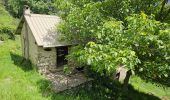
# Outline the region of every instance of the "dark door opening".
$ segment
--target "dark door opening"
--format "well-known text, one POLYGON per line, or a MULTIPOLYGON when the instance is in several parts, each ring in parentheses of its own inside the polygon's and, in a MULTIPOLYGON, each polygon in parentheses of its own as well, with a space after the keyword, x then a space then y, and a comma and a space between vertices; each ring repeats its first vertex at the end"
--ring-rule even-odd
POLYGON ((68 47, 66 46, 61 46, 63 47, 58 47, 56 48, 57 50, 56 49, 57 53, 57 67, 63 66, 63 65, 67 64, 68 60, 67 62, 66 56, 68 55, 68 47))

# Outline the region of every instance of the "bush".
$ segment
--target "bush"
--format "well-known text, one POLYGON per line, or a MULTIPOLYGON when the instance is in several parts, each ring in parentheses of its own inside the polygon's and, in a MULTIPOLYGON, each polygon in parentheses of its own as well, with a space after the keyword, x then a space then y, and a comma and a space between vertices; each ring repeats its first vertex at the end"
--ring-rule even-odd
POLYGON ((11 15, 18 18, 22 16, 23 12, 24 5, 27 5, 31 8, 32 12, 37 13, 43 14, 47 14, 54 11, 54 7, 52 5, 53 0, 9 0, 5 2, 6 7, 8 11, 9 11, 11 15))
POLYGON ((0 40, 5 41, 3 40, 11 39, 15 39, 13 32, 14 32, 14 29, 13 29, 9 27, 0 27, 0 40))

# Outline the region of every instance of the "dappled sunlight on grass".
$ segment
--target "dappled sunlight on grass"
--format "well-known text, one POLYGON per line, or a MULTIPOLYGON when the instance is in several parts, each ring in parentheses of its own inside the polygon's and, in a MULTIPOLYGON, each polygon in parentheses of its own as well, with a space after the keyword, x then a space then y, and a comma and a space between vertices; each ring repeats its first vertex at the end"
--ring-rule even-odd
POLYGON ((139 78, 140 77, 133 76, 130 81, 130 82, 137 91, 139 91, 149 94, 157 96, 161 98, 161 99, 167 97, 165 98, 169 98, 166 100, 170 100, 170 87, 162 86, 163 85, 159 84, 160 85, 152 83, 148 82, 145 81, 139 78))

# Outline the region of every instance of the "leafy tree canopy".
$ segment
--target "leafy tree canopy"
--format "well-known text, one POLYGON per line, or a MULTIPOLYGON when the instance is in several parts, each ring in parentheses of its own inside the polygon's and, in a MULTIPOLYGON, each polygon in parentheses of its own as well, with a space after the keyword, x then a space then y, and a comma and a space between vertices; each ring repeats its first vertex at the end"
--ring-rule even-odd
POLYGON ((7 1, 5 0, 5 4, 8 11, 15 17, 20 17, 23 13, 23 9, 24 5, 26 5, 30 6, 32 11, 35 13, 39 13, 48 14, 52 12, 53 10, 53 5, 52 7, 53 0, 7 0, 7 1))
POLYGON ((117 19, 118 20, 125 21, 124 19, 128 16, 135 13, 135 14, 139 14, 142 11, 148 15, 154 14, 156 16, 156 20, 166 21, 170 19, 170 14, 169 16, 170 10, 170 5, 168 4, 168 0, 55 0, 55 1, 54 5, 57 6, 55 7, 61 10, 61 14, 67 16, 70 12, 73 9, 78 8, 82 8, 86 5, 90 3, 101 3, 99 8, 98 6, 98 8, 102 14, 103 14, 106 16, 113 17, 117 19))
POLYGON ((110 75, 115 72, 116 68, 123 65, 128 69, 138 75, 148 80, 164 77, 168 77, 168 72, 170 69, 170 33, 169 24, 161 22, 168 22, 169 19, 165 19, 169 16, 167 9, 169 9, 169 5, 165 1, 155 0, 106 0, 56 0, 56 8, 61 9, 60 13, 64 20, 61 24, 58 31, 62 32, 63 38, 73 43, 78 43, 78 45, 72 48, 71 54, 67 57, 80 65, 84 65, 88 66, 95 71, 101 73, 101 76, 105 74, 110 75))

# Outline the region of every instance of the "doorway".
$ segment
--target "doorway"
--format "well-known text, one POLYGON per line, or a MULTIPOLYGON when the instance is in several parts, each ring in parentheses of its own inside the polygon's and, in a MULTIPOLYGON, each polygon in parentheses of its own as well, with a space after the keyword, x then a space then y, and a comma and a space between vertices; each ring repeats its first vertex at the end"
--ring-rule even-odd
POLYGON ((57 67, 60 67, 65 65, 65 63, 66 65, 68 61, 67 61, 66 57, 68 54, 68 47, 66 46, 60 46, 62 47, 58 47, 56 48, 57 54, 57 67))

